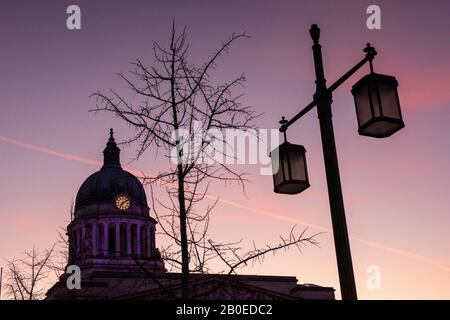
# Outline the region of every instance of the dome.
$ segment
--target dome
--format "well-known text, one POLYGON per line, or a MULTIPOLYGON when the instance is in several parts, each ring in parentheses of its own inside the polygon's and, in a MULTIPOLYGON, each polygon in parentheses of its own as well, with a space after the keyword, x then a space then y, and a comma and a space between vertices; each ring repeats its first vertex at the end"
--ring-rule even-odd
POLYGON ((90 204, 112 203, 118 195, 127 195, 131 200, 132 205, 139 205, 144 207, 148 207, 145 191, 140 181, 135 176, 121 168, 119 156, 120 150, 117 146, 113 137, 113 133, 111 128, 110 138, 104 152, 104 164, 101 169, 90 176, 84 181, 79 190, 76 197, 75 212, 90 204))
POLYGON ((102 169, 88 177, 81 186, 77 194, 75 208, 75 212, 87 205, 94 203, 107 202, 112 202, 116 196, 123 194, 129 196, 133 204, 139 204, 147 207, 147 201, 145 192, 143 187, 139 180, 135 176, 120 168, 102 168, 102 169))

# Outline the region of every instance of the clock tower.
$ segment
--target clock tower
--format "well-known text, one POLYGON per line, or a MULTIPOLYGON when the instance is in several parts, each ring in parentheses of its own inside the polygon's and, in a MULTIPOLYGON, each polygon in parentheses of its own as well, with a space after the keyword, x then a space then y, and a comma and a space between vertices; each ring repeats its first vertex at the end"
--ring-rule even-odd
POLYGON ((88 278, 92 273, 109 271, 120 272, 129 272, 133 269, 140 268, 145 268, 147 272, 160 273, 165 271, 163 263, 155 244, 155 230, 156 220, 151 217, 144 188, 139 180, 134 175, 122 169, 120 161, 120 151, 113 136, 113 131, 111 128, 109 140, 103 152, 104 158, 104 163, 101 169, 87 178, 81 186, 77 194, 73 219, 67 228, 69 239, 69 265, 79 265, 84 278, 88 278))

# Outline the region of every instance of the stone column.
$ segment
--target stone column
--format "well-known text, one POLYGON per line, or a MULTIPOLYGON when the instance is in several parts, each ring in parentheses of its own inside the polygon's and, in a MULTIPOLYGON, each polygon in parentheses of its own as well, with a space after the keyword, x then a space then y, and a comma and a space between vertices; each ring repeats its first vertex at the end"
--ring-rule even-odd
POLYGON ((109 225, 107 222, 106 224, 102 224, 103 226, 104 233, 103 242, 103 252, 104 256, 108 255, 109 254, 108 250, 109 236, 109 225))
POLYGON ((85 236, 83 225, 80 225, 78 228, 78 255, 81 256, 83 252, 83 246, 84 234, 85 236))
POLYGON ((97 246, 97 223, 95 222, 93 222, 91 223, 92 229, 91 228, 92 232, 91 234, 92 240, 92 254, 95 258, 97 255, 97 251, 98 253, 97 246))
POLYGON ((126 232, 127 232, 126 236, 127 240, 127 246, 126 251, 127 249, 127 255, 131 255, 131 224, 129 223, 127 223, 126 228, 126 232))
POLYGON ((147 257, 151 257, 152 255, 152 233, 151 229, 152 229, 149 225, 146 230, 147 230, 147 257))
POLYGON ((140 232, 141 228, 141 224, 138 223, 136 226, 136 248, 137 248, 136 252, 138 257, 142 256, 141 255, 141 237, 140 232))
POLYGON ((115 223, 116 242, 116 256, 120 256, 120 243, 121 245, 120 238, 120 223, 115 223))
POLYGON ((78 241, 78 230, 73 226, 72 228, 73 238, 72 238, 74 242, 73 243, 73 248, 72 246, 74 256, 73 256, 75 261, 76 260, 78 252, 77 253, 78 241))
POLYGON ((151 243, 152 251, 156 249, 155 234, 155 227, 151 227, 151 243))

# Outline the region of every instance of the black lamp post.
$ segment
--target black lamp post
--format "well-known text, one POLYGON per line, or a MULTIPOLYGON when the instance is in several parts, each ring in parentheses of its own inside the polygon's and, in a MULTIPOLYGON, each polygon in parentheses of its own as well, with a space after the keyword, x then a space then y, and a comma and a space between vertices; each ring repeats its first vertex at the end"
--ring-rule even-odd
POLYGON ((332 120, 331 106, 332 102, 332 92, 343 83, 368 61, 370 65, 370 73, 353 86, 352 91, 354 95, 360 134, 380 138, 390 136, 404 126, 401 114, 397 91, 398 84, 394 77, 374 73, 372 61, 377 53, 369 43, 364 50, 366 56, 333 84, 327 88, 324 73, 321 50, 319 42, 320 30, 314 23, 309 31, 313 42, 313 51, 316 79, 316 90, 313 101, 305 107, 289 121, 284 120, 280 121, 280 131, 284 133, 285 142, 275 149, 271 154, 273 164, 275 192, 289 194, 299 193, 309 187, 305 155, 305 149, 301 146, 291 144, 286 141, 286 131, 289 126, 315 107, 317 106, 325 165, 328 191, 341 292, 343 300, 356 300, 357 296, 344 207, 332 120))

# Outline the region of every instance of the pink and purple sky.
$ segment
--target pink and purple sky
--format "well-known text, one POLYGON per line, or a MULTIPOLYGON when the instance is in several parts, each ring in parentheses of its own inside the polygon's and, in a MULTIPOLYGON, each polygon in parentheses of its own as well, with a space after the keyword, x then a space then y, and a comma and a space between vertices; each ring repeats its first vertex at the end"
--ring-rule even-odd
MULTIPOLYGON (((113 74, 130 69, 128 64, 138 57, 151 64, 152 40, 167 41, 173 16, 178 26, 188 26, 192 62, 203 62, 233 32, 246 31, 252 38, 236 42, 229 54, 221 58, 215 76, 224 82, 244 71, 247 76, 244 101, 263 115, 254 123, 261 128, 276 128, 281 115, 291 117, 310 101, 314 90, 314 77, 309 26, 313 23, 320 25, 326 76, 329 84, 360 59, 366 42, 371 42, 377 49, 375 71, 396 76, 399 82, 399 94, 406 127, 388 139, 372 139, 358 135, 351 85, 367 72, 366 67, 335 92, 333 105, 335 131, 358 294, 362 299, 450 299, 450 145, 448 141, 450 134, 450 82, 449 1, 266 1, 262 0, 220 1, 17 1, 3 0, 0 6, 0 193, 3 200, 0 209, 0 257, 12 258, 35 245, 45 249, 56 240, 56 229, 67 224, 71 200, 86 177, 97 169, 110 127, 114 127, 118 141, 130 137, 131 131, 120 120, 105 114, 95 115, 87 111, 95 105, 89 95, 95 91, 124 86, 113 74), (66 7, 71 4, 79 4, 82 14, 82 31, 66 30, 66 7), (367 30, 365 10, 372 3, 381 7, 381 30, 367 30), (374 264, 381 268, 381 289, 368 289, 366 268, 374 264)), ((335 287, 340 296, 319 130, 316 113, 312 112, 289 129, 290 142, 303 144, 307 150, 311 188, 298 196, 285 196, 273 193, 271 176, 260 176, 258 166, 242 166, 242 170, 251 173, 246 197, 235 187, 216 186, 210 193, 223 199, 215 210, 212 233, 218 239, 243 240, 251 246, 252 239, 261 245, 277 241, 279 235, 288 233, 293 224, 310 227, 312 232, 326 232, 317 238, 322 248, 306 247, 302 255, 295 250, 267 258, 264 264, 244 269, 243 273, 294 275, 302 282, 335 287)), ((129 167, 155 174, 167 164, 149 154, 129 167)), ((131 146, 122 149, 122 163, 127 164, 136 150, 131 146)))

